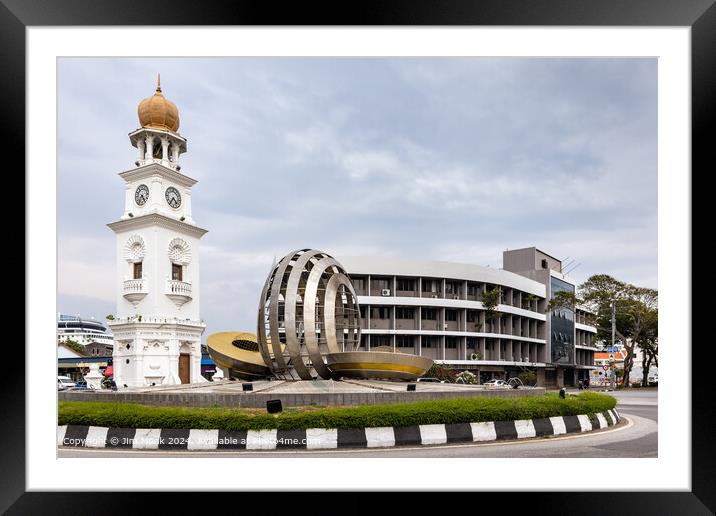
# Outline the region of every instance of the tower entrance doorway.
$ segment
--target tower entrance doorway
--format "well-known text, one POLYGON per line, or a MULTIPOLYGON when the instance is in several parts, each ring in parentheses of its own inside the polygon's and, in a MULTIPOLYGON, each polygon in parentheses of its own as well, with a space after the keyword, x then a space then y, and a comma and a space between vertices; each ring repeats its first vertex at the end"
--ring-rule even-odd
POLYGON ((186 353, 181 353, 179 357, 178 370, 179 377, 182 384, 190 383, 190 354, 186 353))

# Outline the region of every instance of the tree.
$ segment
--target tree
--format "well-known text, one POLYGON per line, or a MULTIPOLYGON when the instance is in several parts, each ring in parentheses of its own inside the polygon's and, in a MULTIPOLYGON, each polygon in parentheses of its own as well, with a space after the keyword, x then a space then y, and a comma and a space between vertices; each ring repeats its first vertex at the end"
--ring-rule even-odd
POLYGON ((489 291, 486 291, 483 295, 482 302, 485 313, 486 320, 492 325, 494 321, 499 315, 497 308, 500 303, 502 296, 501 287, 498 286, 489 291))
MULTIPOLYGON (((655 336, 646 338, 640 345, 642 352, 642 386, 648 386, 648 376, 652 364, 658 367, 658 340, 655 336)), ((658 320, 655 326, 658 328, 658 320)))
POLYGON ((629 386, 629 377, 633 364, 634 349, 637 344, 643 348, 654 349, 658 336, 658 290, 639 287, 617 280, 609 275, 594 275, 579 286, 579 297, 574 296, 577 302, 586 306, 596 314, 597 338, 607 341, 611 339, 612 304, 614 305, 615 317, 615 333, 627 352, 624 362, 624 375, 623 386, 629 386))
POLYGON ((434 363, 423 376, 429 378, 436 378, 440 380, 443 380, 449 383, 454 383, 457 376, 457 372, 451 368, 448 364, 442 364, 434 363))
POLYGON ((523 384, 527 386, 535 386, 537 382, 537 376, 534 370, 530 369, 523 368, 522 372, 518 374, 518 377, 523 384))
POLYGON ((84 356, 85 352, 84 347, 79 343, 73 340, 69 339, 68 339, 64 341, 65 345, 74 351, 75 351, 81 355, 84 356))
POLYGON ((535 302, 539 300, 539 296, 532 294, 526 294, 523 298, 523 309, 529 309, 531 304, 531 303, 535 302))

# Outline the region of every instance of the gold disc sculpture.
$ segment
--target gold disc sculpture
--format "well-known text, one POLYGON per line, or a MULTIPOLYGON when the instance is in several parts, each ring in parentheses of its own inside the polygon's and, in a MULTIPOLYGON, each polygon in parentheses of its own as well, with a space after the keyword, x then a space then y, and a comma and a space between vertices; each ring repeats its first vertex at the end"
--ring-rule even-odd
POLYGON ((256 335, 252 333, 238 332, 220 332, 208 335, 207 344, 209 354, 214 362, 219 366, 229 370, 229 377, 247 380, 258 379, 263 379, 271 375, 259 352, 256 335))

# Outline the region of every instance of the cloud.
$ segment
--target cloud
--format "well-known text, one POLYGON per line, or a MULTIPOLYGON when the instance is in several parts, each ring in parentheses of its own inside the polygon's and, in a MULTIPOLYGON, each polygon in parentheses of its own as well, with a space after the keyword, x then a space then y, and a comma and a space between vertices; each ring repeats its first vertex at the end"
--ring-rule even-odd
POLYGON ((126 135, 137 127, 136 103, 153 93, 155 73, 161 71, 164 94, 180 107, 181 133, 189 140, 189 150, 182 158, 182 172, 199 180, 191 197, 196 222, 210 231, 202 241, 202 313, 208 333, 228 329, 253 329, 259 292, 273 260, 294 249, 316 247, 335 255, 368 255, 416 257, 500 266, 503 249, 536 245, 550 254, 576 259, 575 279, 602 272, 646 286, 657 287, 657 206, 656 59, 511 59, 483 58, 383 59, 201 58, 181 59, 70 59, 58 61, 58 171, 59 299, 74 309, 103 318, 106 304, 114 299, 114 234, 104 226, 122 215, 124 184, 116 174, 132 167, 136 154, 126 135))

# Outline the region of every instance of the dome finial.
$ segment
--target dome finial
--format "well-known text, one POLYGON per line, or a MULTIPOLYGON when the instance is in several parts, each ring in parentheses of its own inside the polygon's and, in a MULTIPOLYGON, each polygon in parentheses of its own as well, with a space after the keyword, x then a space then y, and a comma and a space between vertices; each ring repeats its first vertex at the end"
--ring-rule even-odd
POLYGON ((164 97, 161 88, 160 75, 158 72, 157 77, 157 82, 155 94, 141 101, 138 107, 138 115, 140 123, 142 127, 168 130, 174 132, 178 131, 179 123, 179 115, 178 110, 175 104, 164 97))

